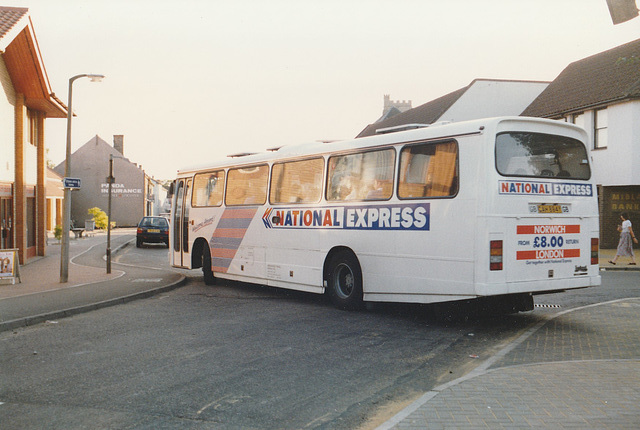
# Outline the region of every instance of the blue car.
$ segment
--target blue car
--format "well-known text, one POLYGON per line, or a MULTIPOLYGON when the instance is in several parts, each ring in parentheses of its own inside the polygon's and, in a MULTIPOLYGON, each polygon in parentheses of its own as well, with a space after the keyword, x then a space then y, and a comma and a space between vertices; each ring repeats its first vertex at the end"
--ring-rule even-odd
POLYGON ((167 219, 163 217, 149 216, 142 218, 137 228, 136 245, 139 249, 143 243, 164 243, 168 248, 169 244, 169 224, 167 219))

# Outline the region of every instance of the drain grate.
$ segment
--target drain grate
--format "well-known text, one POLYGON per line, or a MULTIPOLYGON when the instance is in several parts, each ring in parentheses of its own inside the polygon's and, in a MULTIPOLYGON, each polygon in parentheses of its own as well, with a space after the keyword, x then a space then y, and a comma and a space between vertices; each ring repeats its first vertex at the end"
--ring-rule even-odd
POLYGON ((561 305, 553 304, 534 304, 534 307, 539 308, 561 308, 561 305))

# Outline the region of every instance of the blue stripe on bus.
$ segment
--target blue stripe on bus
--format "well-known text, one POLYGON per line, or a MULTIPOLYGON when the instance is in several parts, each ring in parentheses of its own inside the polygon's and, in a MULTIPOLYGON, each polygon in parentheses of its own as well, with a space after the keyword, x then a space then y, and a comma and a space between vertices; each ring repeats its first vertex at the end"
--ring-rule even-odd
POLYGON ((246 229, 250 224, 253 218, 224 218, 219 221, 217 228, 235 228, 246 229))
POLYGON ((213 259, 212 257, 212 266, 214 267, 227 268, 230 266, 232 260, 233 259, 229 258, 214 257, 213 259))
POLYGON ((243 239, 238 238, 214 237, 210 242, 210 246, 214 248, 216 247, 220 248, 231 249, 238 249, 243 239))

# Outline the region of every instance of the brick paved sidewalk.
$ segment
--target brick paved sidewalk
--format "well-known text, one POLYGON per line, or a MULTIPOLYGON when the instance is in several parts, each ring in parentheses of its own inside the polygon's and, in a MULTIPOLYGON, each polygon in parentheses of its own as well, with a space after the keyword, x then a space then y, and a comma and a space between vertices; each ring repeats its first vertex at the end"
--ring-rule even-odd
POLYGON ((640 320, 640 299, 625 299, 563 312, 532 329, 494 357, 493 361, 482 366, 467 376, 434 389, 378 429, 501 428, 600 428, 633 429, 640 428, 640 320))

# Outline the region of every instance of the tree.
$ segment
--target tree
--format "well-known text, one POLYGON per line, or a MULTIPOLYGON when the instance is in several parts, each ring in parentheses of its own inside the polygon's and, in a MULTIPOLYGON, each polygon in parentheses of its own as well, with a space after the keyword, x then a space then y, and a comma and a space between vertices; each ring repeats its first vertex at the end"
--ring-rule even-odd
POLYGON ((92 215, 96 227, 102 229, 106 229, 108 225, 108 218, 105 212, 101 210, 101 209, 97 207, 92 208, 88 209, 88 214, 92 215))

